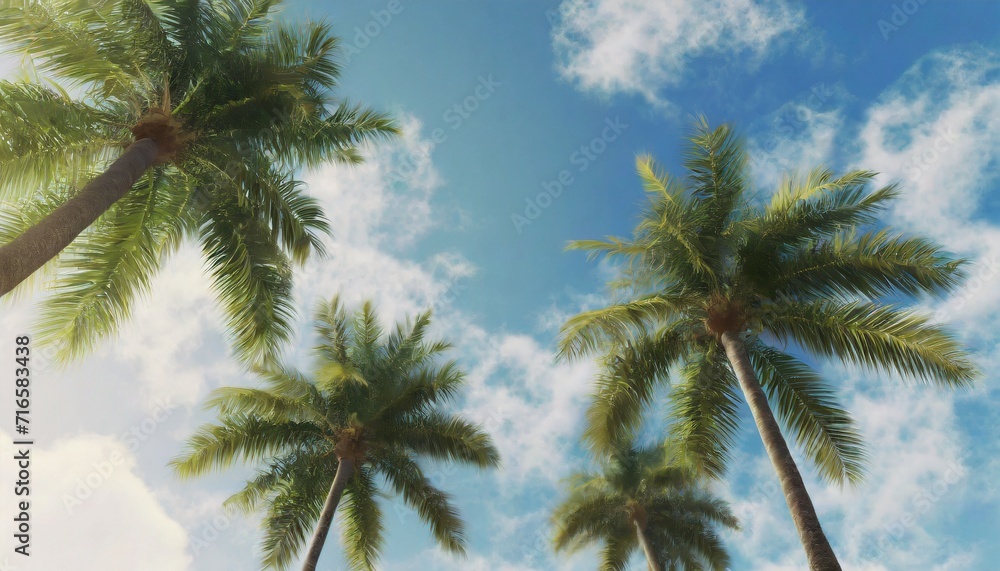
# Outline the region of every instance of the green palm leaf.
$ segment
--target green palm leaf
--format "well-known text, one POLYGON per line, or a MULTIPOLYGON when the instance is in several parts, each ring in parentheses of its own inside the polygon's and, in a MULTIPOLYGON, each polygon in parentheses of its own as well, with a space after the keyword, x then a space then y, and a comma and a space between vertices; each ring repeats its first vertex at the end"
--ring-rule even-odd
POLYGON ((598 473, 576 473, 567 479, 568 495, 553 511, 554 533, 553 540, 556 551, 572 553, 594 544, 602 544, 599 560, 601 570, 626 569, 630 557, 640 549, 636 527, 642 527, 658 554, 657 564, 672 563, 677 570, 709 569, 723 571, 729 563, 729 558, 715 531, 716 527, 738 528, 738 523, 725 503, 710 495, 698 485, 696 474, 683 467, 670 464, 662 449, 636 448, 632 442, 622 442, 619 449, 607 456, 598 473), (643 518, 632 517, 638 507, 645 514, 643 518))
POLYGON ((959 342, 942 327, 931 322, 928 317, 914 311, 868 302, 817 301, 809 303, 786 303, 769 307, 762 317, 766 326, 779 340, 796 342, 818 355, 825 357, 835 357, 866 368, 891 372, 924 382, 933 382, 948 386, 970 386, 978 376, 976 368, 964 353, 959 342))
POLYGON ((343 530, 342 535, 348 562, 350 569, 368 571, 373 570, 383 548, 384 536, 384 527, 382 523, 382 512, 376 500, 378 491, 374 478, 374 471, 368 468, 363 468, 357 472, 347 488, 343 510, 343 530))
POLYGON ((270 230, 251 217, 253 211, 247 206, 240 206, 234 200, 213 207, 211 220, 202 230, 203 250, 207 258, 215 289, 227 321, 237 353, 253 363, 259 363, 291 335, 293 321, 295 314, 291 299, 291 265, 283 251, 276 246, 270 230))
MULTIPOLYGON (((385 544, 381 484, 415 510, 444 550, 462 555, 466 550, 465 523, 448 495, 432 483, 424 471, 423 460, 439 460, 482 468, 499 467, 499 454, 489 435, 481 427, 448 411, 466 378, 454 361, 438 362, 449 343, 425 339, 431 316, 425 312, 385 333, 374 305, 368 301, 350 315, 335 296, 316 305, 315 332, 321 344, 315 348, 316 365, 310 377, 287 365, 271 362, 251 369, 265 382, 262 388, 227 387, 214 392, 206 404, 218 413, 219 422, 202 427, 189 439, 186 452, 171 463, 175 473, 183 477, 198 476, 242 462, 263 465, 241 491, 228 498, 226 505, 249 514, 264 506, 263 566, 284 571, 300 554, 311 530, 321 522, 321 514, 335 515, 325 507, 327 495, 337 500, 346 558, 351 569, 374 569, 385 544), (365 382, 334 381, 330 367, 363 373, 365 382), (341 497, 334 493, 336 481, 346 482, 341 497)), ((316 540, 307 559, 321 546, 316 540)))
POLYGON ((682 330, 678 327, 667 327, 659 330, 652 336, 639 338, 633 343, 629 343, 607 356, 608 365, 604 367, 596 382, 596 388, 587 413, 588 424, 584 437, 596 450, 605 451, 615 448, 637 428, 643 412, 652 402, 658 387, 666 385, 670 368, 684 358, 689 348, 682 330))
POLYGON ((373 459, 373 466, 379 473, 383 474, 390 485, 430 528, 433 535, 440 545, 449 552, 465 555, 467 542, 464 531, 464 525, 458 512, 451 504, 449 496, 431 484, 414 458, 403 450, 390 447, 381 451, 373 459))
POLYGON ((767 394, 772 407, 788 431, 811 458, 823 477, 832 482, 858 484, 863 480, 867 457, 860 434, 848 411, 838 404, 834 390, 809 366, 789 355, 760 343, 748 346, 748 354, 767 394))
POLYGON ((0 81, 0 119, 3 135, 0 139, 0 201, 9 201, 18 196, 64 180, 74 185, 84 178, 92 176, 93 165, 105 164, 112 155, 114 148, 126 141, 124 128, 116 130, 105 125, 106 117, 102 111, 82 102, 73 101, 63 95, 41 85, 0 81))
POLYGON ((737 383, 734 375, 718 349, 712 347, 687 361, 681 372, 681 381, 674 386, 670 393, 670 416, 674 421, 670 439, 682 448, 701 471, 715 478, 721 478, 725 473, 731 451, 735 444, 739 426, 739 395, 736 391, 737 383))
MULTIPOLYGON (((800 445, 825 480, 857 483, 863 478, 865 456, 862 439, 847 411, 837 403, 836 392, 810 367, 784 349, 949 387, 970 387, 981 375, 955 336, 911 306, 929 296, 943 296, 955 290, 965 276, 964 263, 925 237, 906 235, 878 225, 878 216, 901 193, 895 183, 872 189, 877 173, 861 169, 837 176, 826 167, 784 177, 768 203, 758 203, 752 195, 747 156, 742 142, 727 125, 711 129, 702 117, 697 120, 684 157, 685 177, 668 174, 646 155, 638 159, 638 175, 649 198, 630 240, 618 238, 572 242, 570 247, 604 255, 621 274, 609 284, 621 297, 612 305, 573 316, 559 332, 559 356, 572 359, 601 355, 584 437, 602 454, 634 438, 667 375, 680 376, 669 393, 668 443, 674 460, 715 478, 724 474, 738 434, 741 391, 749 407, 794 516, 811 568, 839 569, 839 562, 823 532, 781 428, 800 445), (649 344, 670 329, 669 350, 654 351, 649 344)), ((667 568, 707 568, 714 538, 692 532, 692 542, 701 538, 703 550, 695 547, 667 563, 667 568)))
MULTIPOLYGON (((360 162, 359 147, 400 133, 389 116, 335 96, 340 79, 339 43, 328 23, 280 24, 274 20, 279 3, 272 0, 177 0, 113 0, 92 3, 69 0, 41 0, 37 2, 9 2, 0 7, 0 47, 34 65, 37 73, 22 82, 0 82, 0 214, 1 233, 20 226, 7 211, 24 198, 40 194, 77 198, 76 190, 119 158, 136 138, 153 138, 160 154, 123 199, 80 236, 65 257, 52 285, 61 294, 49 297, 43 313, 44 344, 66 336, 71 342, 60 350, 62 360, 78 357, 118 331, 131 314, 135 300, 144 296, 164 259, 185 239, 199 238, 235 353, 250 365, 259 363, 289 337, 291 318, 291 266, 323 252, 323 237, 331 232, 318 201, 308 195, 293 173, 331 162, 360 162), (154 123, 173 133, 169 136, 157 134, 154 123), (81 96, 72 98, 61 86, 71 87, 81 96), (169 192, 158 186, 167 179, 169 192)), ((58 242, 39 248, 28 269, 44 267, 47 259, 58 257, 58 242)), ((93 187, 114 200, 105 176, 93 187)), ((72 229, 91 221, 81 208, 72 229)), ((20 288, 21 293, 49 282, 40 278, 20 288)), ((31 226, 42 232, 47 229, 44 218, 31 226)), ((11 283, 24 279, 21 271, 9 274, 11 283)), ((4 283, 4 293, 17 284, 4 283)))
POLYGON ((118 324, 129 319, 134 300, 148 294, 151 283, 172 244, 176 243, 181 230, 177 225, 190 190, 170 184, 177 181, 154 171, 138 183, 135 190, 115 205, 93 230, 65 251, 59 262, 61 273, 54 289, 54 295, 43 308, 39 326, 39 336, 44 343, 50 343, 58 347, 54 357, 64 364, 92 350, 97 342, 111 335, 118 324))

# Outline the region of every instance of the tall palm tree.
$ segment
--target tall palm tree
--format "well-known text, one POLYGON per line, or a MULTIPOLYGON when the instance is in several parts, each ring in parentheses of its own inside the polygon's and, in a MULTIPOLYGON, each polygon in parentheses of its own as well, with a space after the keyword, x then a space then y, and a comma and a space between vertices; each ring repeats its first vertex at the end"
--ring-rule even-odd
POLYGON ((267 464, 265 468, 226 504, 251 512, 266 503, 263 547, 265 568, 286 569, 304 545, 308 531, 315 528, 302 569, 314 571, 337 509, 343 495, 343 537, 351 569, 373 569, 383 546, 382 512, 377 501, 380 476, 429 526, 436 540, 448 551, 464 554, 466 541, 461 518, 446 494, 433 485, 419 460, 426 458, 487 468, 499 466, 499 455, 489 435, 476 425, 445 410, 464 383, 464 374, 454 361, 435 363, 450 344, 424 340, 430 320, 429 311, 385 336, 373 306, 367 302, 350 318, 336 299, 321 303, 316 311, 317 360, 311 381, 291 367, 276 364, 260 372, 268 388, 224 388, 215 392, 208 404, 219 412, 219 424, 203 426, 189 441, 187 453, 171 463, 181 477, 197 476, 242 462, 267 464))
POLYGON ((904 303, 924 295, 940 296, 956 288, 963 276, 962 264, 927 239, 876 226, 877 214, 899 193, 894 185, 869 190, 875 172, 857 170, 837 177, 825 168, 785 179, 767 204, 751 199, 745 148, 726 125, 711 130, 702 118, 695 130, 685 158, 686 178, 672 177, 661 171, 649 157, 639 157, 636 166, 650 199, 632 238, 574 242, 570 246, 621 261, 620 302, 572 317, 561 330, 560 352, 567 359, 605 352, 605 365, 588 417, 587 439, 599 450, 632 431, 662 385, 675 380, 669 396, 677 435, 706 473, 722 476, 737 427, 739 390, 748 405, 779 480, 812 571, 840 570, 781 430, 779 421, 827 481, 857 483, 863 478, 865 454, 862 440, 848 412, 838 402, 835 389, 792 350, 951 388, 971 385, 979 375, 962 347, 946 330, 904 303))
POLYGON ((293 312, 290 302, 291 264, 322 250, 320 236, 330 230, 321 208, 294 177, 296 169, 334 161, 352 164, 361 160, 356 145, 397 133, 388 116, 334 98, 340 75, 338 42, 327 24, 276 24, 273 18, 277 0, 108 0, 93 2, 43 0, 5 3, 0 8, 0 46, 29 57, 36 78, 0 83, 0 201, 8 204, 0 218, 0 293, 1 297, 45 265, 49 278, 57 256, 61 267, 52 296, 42 312, 41 337, 62 342, 60 357, 77 357, 129 316, 132 300, 147 293, 153 274, 184 239, 198 238, 238 352, 255 360, 289 335, 293 312))
POLYGON ((556 508, 553 519, 556 527, 555 544, 557 551, 573 551, 597 542, 605 544, 601 554, 600 571, 620 571, 625 569, 631 556, 638 550, 642 551, 650 571, 689 571, 705 569, 724 571, 731 562, 716 529, 717 525, 737 529, 738 523, 726 504, 698 485, 697 475, 688 467, 669 463, 661 448, 640 448, 630 444, 616 450, 609 456, 600 473, 579 473, 572 476, 569 496, 556 508))

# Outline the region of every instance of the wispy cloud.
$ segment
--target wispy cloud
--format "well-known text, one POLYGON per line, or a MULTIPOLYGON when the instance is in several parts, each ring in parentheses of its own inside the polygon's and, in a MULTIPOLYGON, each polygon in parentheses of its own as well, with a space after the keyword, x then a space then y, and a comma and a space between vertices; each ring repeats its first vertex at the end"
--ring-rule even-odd
POLYGON ((317 298, 327 298, 339 291, 345 303, 353 305, 368 297, 377 303, 386 322, 394 321, 431 307, 440 312, 460 293, 461 282, 475 275, 476 267, 457 251, 440 251, 418 261, 406 254, 418 240, 439 223, 431 206, 431 198, 444 182, 433 164, 430 140, 425 137, 422 124, 411 116, 404 116, 401 122, 404 135, 401 139, 366 150, 366 163, 352 167, 330 166, 304 175, 310 194, 319 199, 330 219, 334 237, 324 240, 329 256, 308 265, 296 275, 296 290, 302 312, 306 314, 317 298))
MULTIPOLYGON (((953 396, 922 388, 900 386, 880 387, 875 379, 851 376, 844 401, 857 420, 872 457, 866 483, 856 489, 828 486, 819 481, 801 454, 795 454, 818 512, 844 566, 869 571, 910 568, 938 568, 933 565, 949 565, 952 536, 940 529, 940 523, 964 498, 971 483, 971 469, 964 457, 964 440, 958 428, 953 396)), ((727 492, 743 525, 743 531, 733 534, 731 543, 754 568, 774 571, 805 568, 806 562, 768 459, 762 454, 752 462, 738 464, 731 480, 751 485, 740 487, 739 493, 727 492)), ((844 376, 839 367, 826 367, 830 379, 844 376)), ((964 556, 972 559, 976 554, 966 545, 964 556)))
MULTIPOLYGON (((92 434, 80 434, 57 439, 50 444, 34 446, 30 453, 32 460, 31 492, 30 503, 30 516, 33 523, 30 559, 16 556, 15 569, 74 569, 82 571, 130 571, 136 569, 155 571, 175 571, 189 567, 191 559, 187 552, 188 539, 185 529, 164 510, 156 493, 140 477, 136 457, 121 438, 92 434)), ((8 445, 12 439, 9 434, 0 432, 0 449, 7 460, 15 454, 8 445)), ((15 475, 5 468, 1 480, 5 490, 13 490, 15 475)), ((12 536, 7 532, 3 539, 4 557, 12 553, 12 536)), ((14 496, 10 494, 2 500, 6 505, 14 496)), ((14 510, 5 505, 4 514, 11 514, 14 510)))
POLYGON ((470 386, 465 407, 471 417, 481 419, 497 418, 494 434, 504 459, 504 470, 500 477, 505 482, 516 487, 530 480, 535 484, 554 486, 560 478, 568 474, 567 464, 580 433, 586 396, 590 390, 593 368, 588 364, 555 363, 551 348, 543 346, 531 336, 511 334, 490 334, 478 328, 466 328, 465 339, 476 339, 475 345, 469 348, 474 365, 470 373, 470 386))
MULTIPOLYGON (((974 262, 971 281, 961 291, 940 302, 927 301, 925 306, 969 341, 989 375, 989 363, 998 363, 996 325, 1000 320, 1000 295, 990 282, 999 278, 1000 226, 980 216, 984 198, 1000 184, 997 162, 1000 149, 996 116, 1000 116, 1000 70, 995 52, 977 46, 934 52, 920 59, 871 106, 860 126, 841 125, 838 106, 815 115, 804 109, 799 115, 812 118, 799 129, 776 139, 777 160, 761 161, 757 171, 759 180, 768 181, 788 166, 811 166, 832 160, 836 150, 822 142, 857 133, 862 147, 850 161, 852 167, 881 171, 881 183, 900 181, 904 195, 885 220, 900 229, 927 235, 974 262)), ((971 569, 982 562, 976 544, 962 541, 962 530, 948 523, 956 511, 977 502, 996 502, 977 451, 997 440, 994 427, 976 428, 960 420, 958 407, 966 395, 904 384, 897 380, 845 372, 832 365, 824 369, 842 390, 844 402, 857 419, 874 461, 866 484, 855 491, 826 486, 809 474, 806 483, 844 565, 866 571, 914 568, 941 570, 971 569)), ((728 492, 744 521, 744 531, 733 538, 733 544, 754 569, 777 571, 801 569, 805 563, 779 489, 772 487, 728 492)), ((767 482, 770 466, 763 455, 757 462, 741 467, 733 482, 767 482)), ((802 102, 794 102, 781 109, 802 109, 802 102)), ((758 139, 752 149, 759 156, 763 149, 758 139)))
POLYGON ((553 43, 557 56, 559 74, 584 90, 607 96, 619 93, 639 95, 659 108, 671 108, 664 90, 677 86, 689 76, 692 61, 702 56, 723 54, 730 58, 746 56, 746 64, 751 67, 792 34, 806 25, 803 10, 783 0, 672 0, 657 2, 638 0, 565 0, 561 5, 553 30, 553 43))
POLYGON ((857 162, 883 173, 883 181, 900 180, 905 191, 891 218, 895 225, 934 237, 953 251, 973 260, 972 278, 964 290, 943 305, 943 315, 980 342, 994 339, 1000 317, 1000 273, 1000 225, 979 215, 984 202, 1000 184, 1000 53, 983 47, 963 47, 933 53, 921 59, 872 107, 861 130, 862 152, 857 162))
POLYGON ((807 170, 830 161, 835 154, 837 138, 843 128, 844 120, 843 106, 848 95, 842 86, 821 83, 811 87, 808 91, 781 106, 765 118, 757 136, 750 141, 749 150, 751 167, 755 181, 765 192, 772 190, 786 173, 807 170))

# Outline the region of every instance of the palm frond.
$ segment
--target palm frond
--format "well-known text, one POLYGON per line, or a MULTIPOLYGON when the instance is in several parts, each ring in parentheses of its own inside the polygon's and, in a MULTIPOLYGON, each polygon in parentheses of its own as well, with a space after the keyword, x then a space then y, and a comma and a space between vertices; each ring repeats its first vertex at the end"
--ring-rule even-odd
POLYGON ((725 571, 731 568, 731 559, 720 536, 710 523, 686 513, 678 513, 675 507, 655 506, 651 510, 655 515, 651 522, 652 534, 651 539, 657 551, 668 564, 667 569, 674 569, 678 571, 691 571, 700 570, 725 571))
POLYGON ((480 468, 498 467, 500 463, 500 456, 490 436, 479 426, 459 417, 433 411, 419 416, 415 419, 387 426, 385 438, 391 442, 395 442, 414 452, 433 459, 465 463, 480 468))
POLYGON ((643 412, 652 402, 657 387, 666 385, 669 369, 685 357, 689 349, 687 339, 682 330, 668 326, 657 331, 653 335, 640 337, 633 343, 628 343, 607 356, 605 365, 599 373, 591 402, 586 413, 587 423, 584 438, 598 451, 614 450, 622 442, 630 440, 633 431, 637 428, 643 412))
POLYGON ((609 346, 621 345, 634 340, 644 331, 668 322, 689 309, 694 296, 682 291, 664 292, 642 297, 631 301, 581 313, 569 319, 561 328, 558 341, 559 353, 560 358, 575 359, 604 350, 609 346))
POLYGON ((629 561, 636 548, 636 542, 633 538, 633 534, 623 534, 617 535, 613 535, 605 538, 603 547, 599 553, 599 571, 625 571, 628 569, 629 561))
POLYGON ((401 450, 390 447, 382 450, 374 460, 373 467, 384 476, 389 484, 419 516, 430 528, 435 539, 442 548, 449 552, 465 555, 467 541, 464 529, 464 524, 457 510, 452 506, 449 496, 434 486, 424 474, 418 463, 408 454, 401 450))
POLYGON ((792 175, 785 178, 761 217, 756 221, 759 225, 756 229, 762 239, 773 245, 795 245, 798 241, 820 238, 838 233, 852 227, 864 227, 875 223, 878 215, 893 200, 900 195, 897 185, 890 185, 870 191, 866 189, 878 173, 864 170, 852 171, 836 178, 828 168, 817 168, 802 177, 792 175))
POLYGON ((331 300, 320 300, 317 304, 314 312, 315 318, 315 330, 321 342, 315 349, 319 356, 330 362, 347 363, 349 358, 348 351, 351 344, 351 332, 347 314, 338 296, 334 296, 331 300))
MULTIPOLYGON (((556 551, 572 553, 584 548, 591 543, 602 540, 607 537, 622 536, 621 531, 629 528, 624 507, 625 499, 614 494, 573 494, 557 507, 553 516, 553 524, 555 528, 553 539, 556 551)), ((629 548, 634 549, 636 544, 632 543, 629 548)))
POLYGON ((266 469, 260 470, 252 480, 248 480, 242 490, 226 499, 223 504, 225 508, 238 510, 246 515, 253 515, 264 500, 272 500, 294 480, 298 480, 300 485, 304 482, 315 488, 329 487, 332 476, 336 471, 336 461, 335 457, 299 451, 294 451, 289 454, 272 459, 266 469))
POLYGON ((450 361, 438 368, 420 370, 408 380, 392 401, 385 404, 373 418, 372 422, 397 422, 432 411, 436 407, 447 404, 453 400, 464 383, 465 375, 456 362, 450 361))
POLYGON ((832 482, 857 484, 862 481, 867 457, 861 437, 849 412, 839 405, 834 391, 812 368, 792 356, 758 342, 747 345, 748 356, 774 411, 786 428, 815 464, 824 478, 832 482))
POLYGON ((106 124, 107 118, 102 111, 86 103, 75 101, 51 89, 32 83, 0 81, 0 202, 9 201, 18 196, 30 195, 38 189, 60 183, 73 187, 92 174, 95 165, 107 164, 129 139, 125 130, 114 131, 106 124))
POLYGON ((354 314, 353 326, 355 347, 364 355, 365 360, 374 361, 380 357, 381 351, 380 344, 384 331, 379 322, 379 317, 373 303, 367 299, 354 314))
POLYGON ((730 126, 724 124, 712 129, 703 115, 696 120, 688 149, 685 154, 684 165, 688 172, 693 196, 699 201, 695 211, 700 224, 699 236, 704 242, 703 255, 715 271, 720 270, 719 248, 714 246, 722 239, 722 233, 740 206, 749 183, 747 175, 747 154, 742 143, 730 126))
POLYGON ((670 394, 670 414, 674 422, 671 429, 671 440, 684 449, 699 470, 714 478, 720 478, 725 474, 731 450, 734 445, 739 424, 737 407, 741 397, 736 390, 737 382, 735 376, 718 349, 710 346, 700 354, 688 360, 681 372, 682 380, 674 386, 670 394))
POLYGON ((893 372, 909 379, 955 387, 971 386, 979 377, 979 372, 954 336, 922 314, 888 305, 865 302, 816 301, 799 303, 789 302, 770 306, 763 315, 764 327, 780 341, 797 343, 819 356, 838 359, 873 370, 893 372))
POLYGON ((324 360, 317 367, 314 374, 315 381, 318 389, 328 392, 334 391, 346 384, 353 383, 363 387, 369 386, 368 382, 363 371, 350 362, 337 362, 324 360))
POLYGON ((382 521, 382 512, 376 500, 378 492, 373 469, 362 467, 356 473, 345 490, 342 511, 343 530, 342 535, 349 568, 353 570, 366 571, 373 571, 382 549, 384 528, 382 521))
POLYGON ((62 254, 59 264, 61 270, 54 284, 54 295, 45 300, 39 324, 39 337, 43 343, 57 348, 55 358, 64 365, 88 352, 100 341, 111 336, 130 318, 134 300, 148 293, 153 279, 166 257, 167 245, 180 231, 176 224, 184 207, 188 189, 167 187, 167 181, 153 170, 140 180, 133 189, 96 223, 96 227, 77 240, 62 254))
POLYGON ((964 260, 956 259, 943 252, 941 247, 924 238, 903 236, 885 229, 857 235, 853 230, 838 234, 827 241, 804 245, 783 260, 770 280, 778 295, 818 299, 835 296, 849 300, 860 296, 871 299, 896 295, 916 296, 926 294, 942 297, 959 286, 965 276, 963 269, 964 260))
POLYGON ((287 570, 295 560, 297 553, 305 546, 322 509, 324 495, 317 492, 323 479, 309 478, 305 480, 298 478, 291 481, 283 481, 269 504, 267 512, 262 522, 263 536, 261 547, 263 555, 262 563, 264 567, 281 571, 287 570))
POLYGON ((50 72, 74 85, 98 85, 106 94, 130 89, 142 63, 136 60, 137 54, 128 50, 124 34, 116 34, 114 9, 116 3, 108 2, 94 3, 69 0, 48 0, 44 2, 5 3, 0 10, 0 42, 7 44, 8 50, 23 53, 31 57, 39 69, 50 72))
POLYGON ((267 390, 238 387, 223 387, 212 392, 205 403, 205 407, 217 409, 220 415, 250 415, 273 422, 312 422, 319 426, 327 426, 328 422, 322 411, 316 409, 307 399, 291 397, 279 394, 272 390, 267 390))
POLYGON ((227 329, 233 337, 233 343, 237 354, 251 364, 260 363, 290 337, 295 313, 291 298, 291 268, 288 259, 276 245, 269 229, 262 227, 248 208, 240 205, 234 200, 225 200, 214 204, 210 220, 202 230, 203 251, 213 279, 213 285, 226 318, 227 329))
POLYGON ((275 237, 295 263, 303 264, 311 254, 323 255, 326 251, 321 238, 332 233, 318 200, 305 194, 303 190, 304 184, 291 176, 274 168, 266 158, 257 156, 240 169, 234 181, 241 189, 241 199, 245 199, 259 215, 260 222, 270 229, 270 234, 275 237))
POLYGON ((362 157, 358 150, 363 144, 386 140, 402 133, 390 115, 345 102, 339 105, 330 116, 319 121, 315 120, 306 125, 298 126, 287 134, 281 132, 277 129, 271 130, 271 137, 295 143, 284 146, 277 145, 277 140, 268 142, 277 149, 286 149, 277 156, 290 163, 312 167, 333 160, 347 164, 356 164, 362 162, 362 157))
POLYGON ((292 422, 276 424, 252 416, 235 414, 224 417, 219 424, 204 425, 187 441, 186 453, 171 461, 170 465, 176 474, 183 478, 189 478, 228 468, 237 462, 255 462, 283 452, 288 448, 321 443, 325 440, 313 424, 292 422))
POLYGON ((714 260, 715 256, 705 243, 704 235, 699 232, 700 227, 705 224, 704 213, 700 212, 698 200, 682 182, 670 177, 658 167, 650 156, 638 156, 637 161, 637 172, 648 195, 648 201, 634 231, 633 246, 630 250, 621 252, 629 264, 647 271, 652 268, 666 275, 687 277, 686 283, 698 282, 702 287, 714 284, 717 278, 714 260))

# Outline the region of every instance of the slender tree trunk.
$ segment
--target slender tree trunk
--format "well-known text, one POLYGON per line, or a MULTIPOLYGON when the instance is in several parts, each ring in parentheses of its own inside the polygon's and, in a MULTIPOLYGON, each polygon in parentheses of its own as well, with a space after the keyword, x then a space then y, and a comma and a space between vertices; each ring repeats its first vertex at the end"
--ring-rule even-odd
POLYGON ((336 509, 347 483, 354 472, 354 461, 348 458, 340 458, 337 471, 324 505, 321 515, 313 536, 309 550, 303 565, 303 571, 315 571, 335 514, 336 509))
POLYGON ((76 195, 12 241, 0 248, 0 296, 5 295, 58 254, 128 191, 141 175, 152 166, 158 155, 158 145, 151 139, 142 139, 132 144, 106 171, 92 180, 76 195))
POLYGON ((645 526, 641 525, 639 521, 633 521, 636 530, 638 541, 647 560, 649 571, 662 571, 662 567, 659 562, 659 561, 647 535, 645 526))
POLYGON ((738 379, 761 436, 765 448, 777 474, 787 503, 807 556, 810 571, 840 571, 841 567, 831 546, 823 531, 806 488, 761 387, 752 368, 743 343, 735 332, 724 332, 720 339, 731 365, 738 379))

